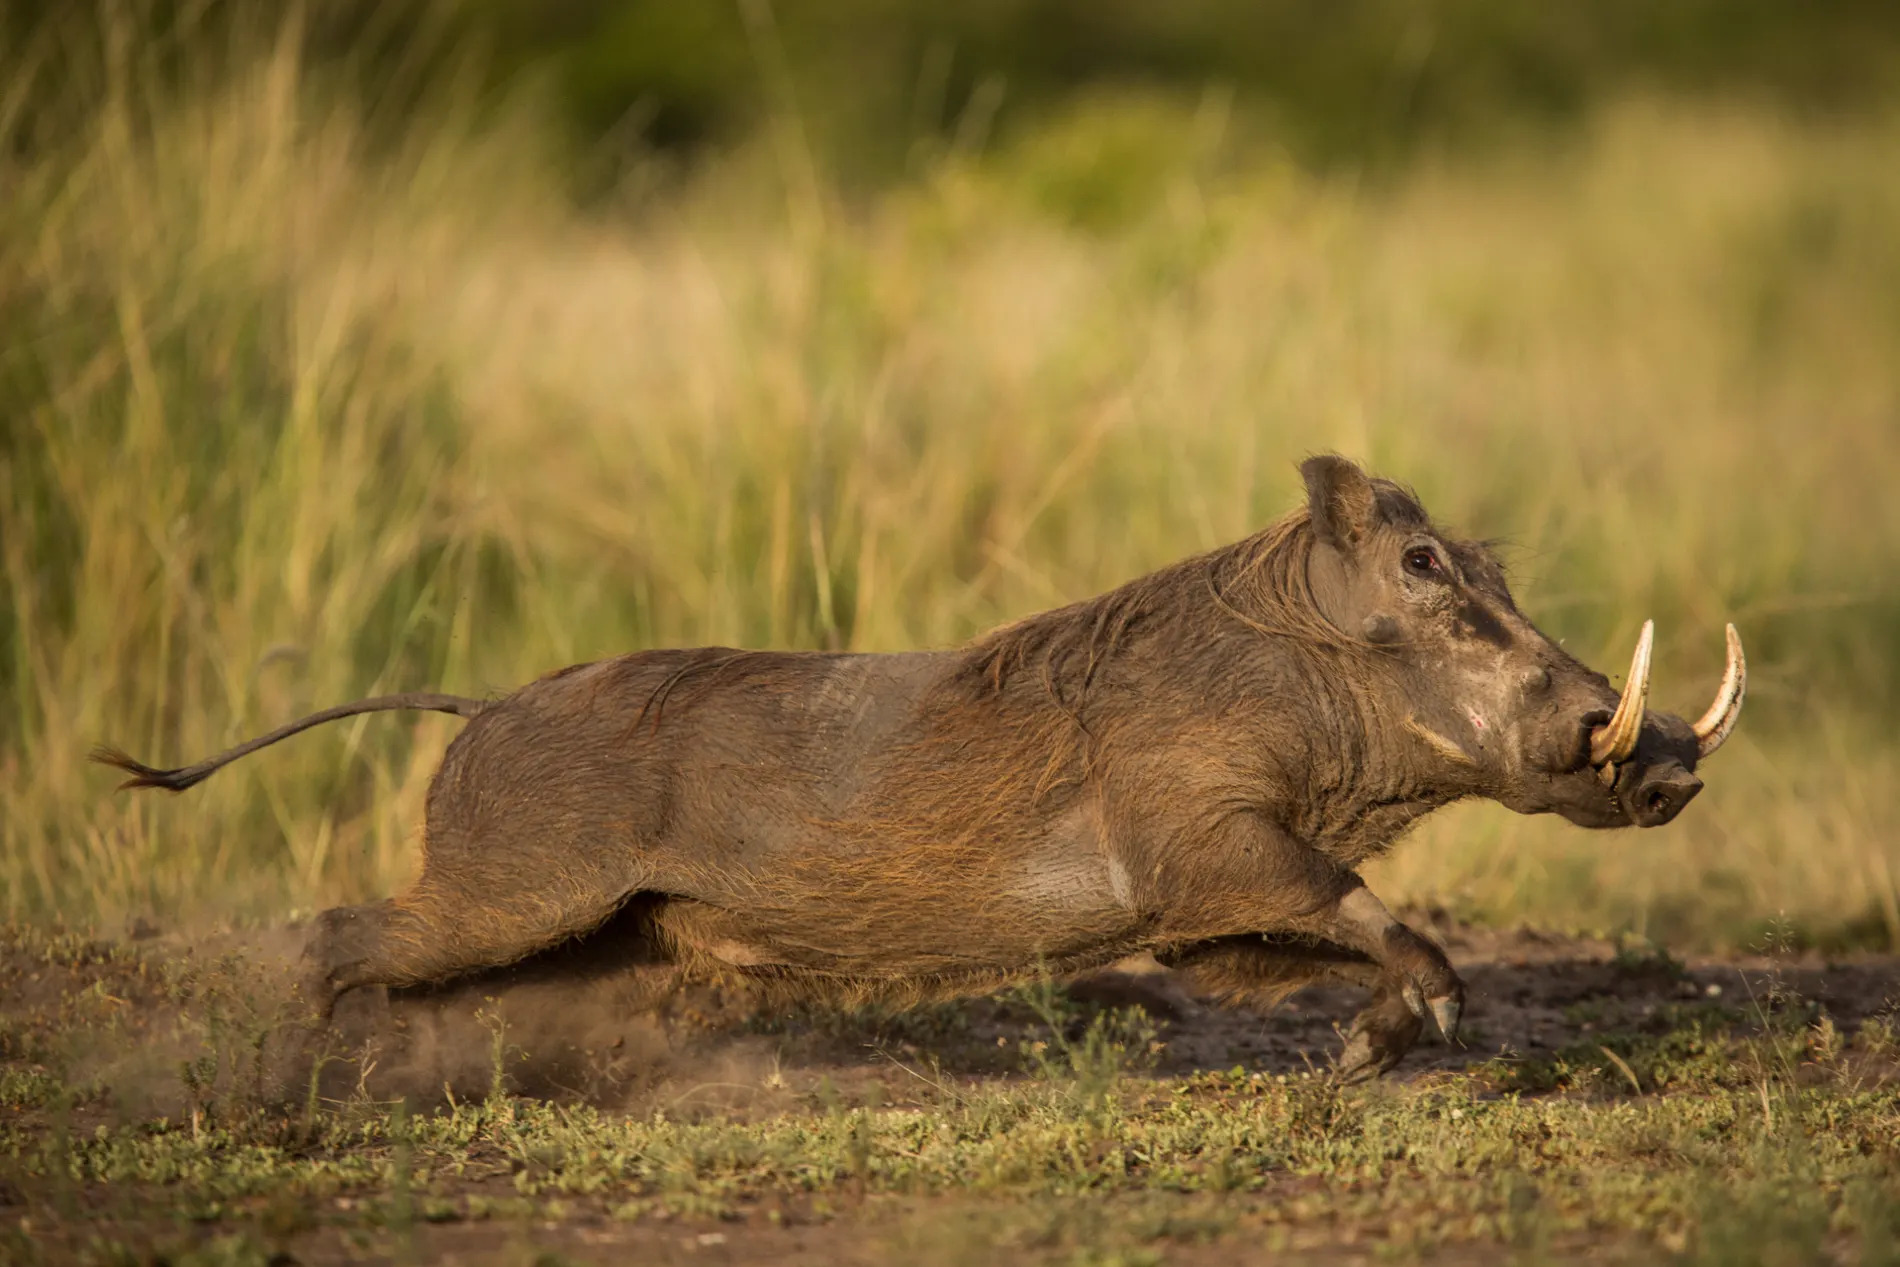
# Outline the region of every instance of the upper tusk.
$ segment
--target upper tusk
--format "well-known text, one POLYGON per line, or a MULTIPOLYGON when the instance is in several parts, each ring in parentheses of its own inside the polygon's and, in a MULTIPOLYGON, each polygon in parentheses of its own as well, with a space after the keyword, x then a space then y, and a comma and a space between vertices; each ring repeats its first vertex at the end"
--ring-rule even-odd
POLYGON ((1646 620, 1641 631, 1630 671, 1617 708, 1611 719, 1593 733, 1591 745, 1591 763, 1598 766, 1626 761, 1635 751, 1645 717, 1649 688, 1651 654, 1653 642, 1653 620, 1646 620))
POLYGON ((1735 626, 1731 623, 1726 626, 1727 662, 1724 676, 1713 705, 1693 727, 1698 743, 1700 757, 1705 758, 1718 749, 1726 740, 1739 720, 1746 692, 1746 665, 1740 638, 1735 626))

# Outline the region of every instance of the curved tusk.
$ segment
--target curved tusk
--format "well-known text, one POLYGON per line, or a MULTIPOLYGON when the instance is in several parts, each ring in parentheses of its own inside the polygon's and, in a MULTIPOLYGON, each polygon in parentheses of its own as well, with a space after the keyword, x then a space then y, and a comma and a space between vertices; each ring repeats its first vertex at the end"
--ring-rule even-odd
POLYGON ((1746 692, 1746 665, 1740 638, 1735 626, 1731 623, 1726 626, 1727 662, 1724 677, 1713 704, 1705 714, 1693 727, 1698 743, 1700 757, 1705 758, 1715 751, 1726 741, 1739 719, 1746 692))
POLYGON ((1626 761, 1635 751, 1646 712, 1653 640, 1653 619, 1643 624, 1632 662, 1632 666, 1617 708, 1611 719, 1593 733, 1591 744, 1591 761, 1593 765, 1602 766, 1626 761))

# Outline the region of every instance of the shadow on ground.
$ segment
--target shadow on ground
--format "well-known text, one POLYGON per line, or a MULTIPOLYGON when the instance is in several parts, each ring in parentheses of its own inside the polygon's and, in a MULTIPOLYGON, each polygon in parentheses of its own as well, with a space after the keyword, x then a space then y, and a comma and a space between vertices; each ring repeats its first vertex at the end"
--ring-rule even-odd
MULTIPOLYGON (((772 1008, 738 984, 675 990, 653 1014, 631 1010, 651 993, 647 967, 619 964, 609 941, 580 943, 510 969, 440 989, 395 996, 382 1032, 435 1052, 467 1043, 447 1036, 476 1013, 505 1024, 519 1087, 542 1094, 614 1095, 654 1073, 670 1083, 698 1067, 706 1081, 787 1085, 818 1077, 902 1082, 905 1077, 1002 1076, 1021 1069, 1023 1049, 1059 1030, 1074 1039, 1103 1011, 1139 1008, 1159 1041, 1153 1072, 1170 1076, 1235 1068, 1277 1073, 1328 1067, 1364 994, 1349 988, 1309 988, 1267 1012, 1216 1005, 1193 996, 1178 975, 1136 959, 1049 990, 1025 988, 992 997, 893 1009, 772 1008)), ((1495 933, 1413 915, 1447 947, 1470 988, 1460 1045, 1427 1042, 1413 1051, 1395 1072, 1399 1078, 1502 1060, 1545 1060, 1606 1034, 1666 1030, 1693 1014, 1718 1024, 1752 1027, 1793 1008, 1809 1022, 1825 1015, 1845 1031, 1900 1008, 1900 958, 1860 956, 1830 961, 1814 954, 1678 959, 1663 951, 1522 930, 1495 933)))

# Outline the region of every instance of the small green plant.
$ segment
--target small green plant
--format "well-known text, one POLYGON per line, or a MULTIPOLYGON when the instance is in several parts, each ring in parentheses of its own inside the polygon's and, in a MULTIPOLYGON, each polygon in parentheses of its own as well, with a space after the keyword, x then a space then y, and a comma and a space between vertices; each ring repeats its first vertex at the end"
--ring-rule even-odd
POLYGON ((1082 1010, 1046 975, 1017 988, 1009 997, 1027 1007, 1045 1026, 1044 1036, 1019 1041, 1018 1050, 1026 1068, 1047 1085, 1059 1087, 1092 1123, 1105 1124, 1114 1111, 1124 1078, 1151 1068, 1161 1049, 1154 1024, 1141 1008, 1082 1010))
POLYGON ((517 1051, 506 1040, 507 1027, 505 1018, 490 999, 488 1007, 479 1009, 475 1013, 476 1020, 490 1034, 489 1053, 490 1081, 487 1097, 489 1107, 497 1111, 506 1104, 508 1093, 508 1076, 507 1067, 510 1054, 517 1051))
POLYGON ((390 1144, 390 1172, 387 1225, 396 1240, 396 1257, 398 1262, 407 1263, 415 1259, 416 1202, 413 1187, 414 1152, 410 1113, 406 1101, 399 1100, 390 1108, 387 1123, 387 1133, 390 1144))

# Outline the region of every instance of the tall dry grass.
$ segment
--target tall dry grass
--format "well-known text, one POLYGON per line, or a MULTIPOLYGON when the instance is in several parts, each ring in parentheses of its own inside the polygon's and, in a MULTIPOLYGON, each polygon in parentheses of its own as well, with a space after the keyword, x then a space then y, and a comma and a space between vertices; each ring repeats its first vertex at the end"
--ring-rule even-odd
POLYGON ((164 761, 194 757, 325 703, 390 689, 498 690, 558 665, 644 645, 714 642, 887 649, 944 643, 1245 533, 1295 502, 1300 456, 1337 448, 1415 486, 1446 524, 1505 540, 1522 606, 1591 661, 1618 666, 1642 617, 1658 618, 1660 704, 1699 710, 1719 675, 1722 620, 1735 619, 1751 646, 1751 711, 1684 820, 1657 833, 1591 833, 1478 805, 1441 813, 1378 869, 1383 892, 1497 919, 1641 930, 1691 944, 1742 941, 1778 915, 1817 939, 1900 945, 1900 795, 1893 768, 1900 560, 1900 186, 1895 125, 1805 126, 1760 113, 1631 100, 1568 141, 1431 164, 1378 187, 1311 175, 1231 136, 1218 102, 1096 99, 1008 146, 942 155, 910 186, 851 203, 809 172, 792 130, 602 210, 568 206, 554 150, 522 110, 435 105, 390 136, 284 39, 226 74, 164 78, 122 58, 57 146, 5 146, 0 223, 0 686, 0 907, 13 917, 271 919, 396 887, 414 864, 422 788, 455 723, 441 718, 367 717, 272 750, 183 797, 119 796, 83 756, 101 738, 164 761))

